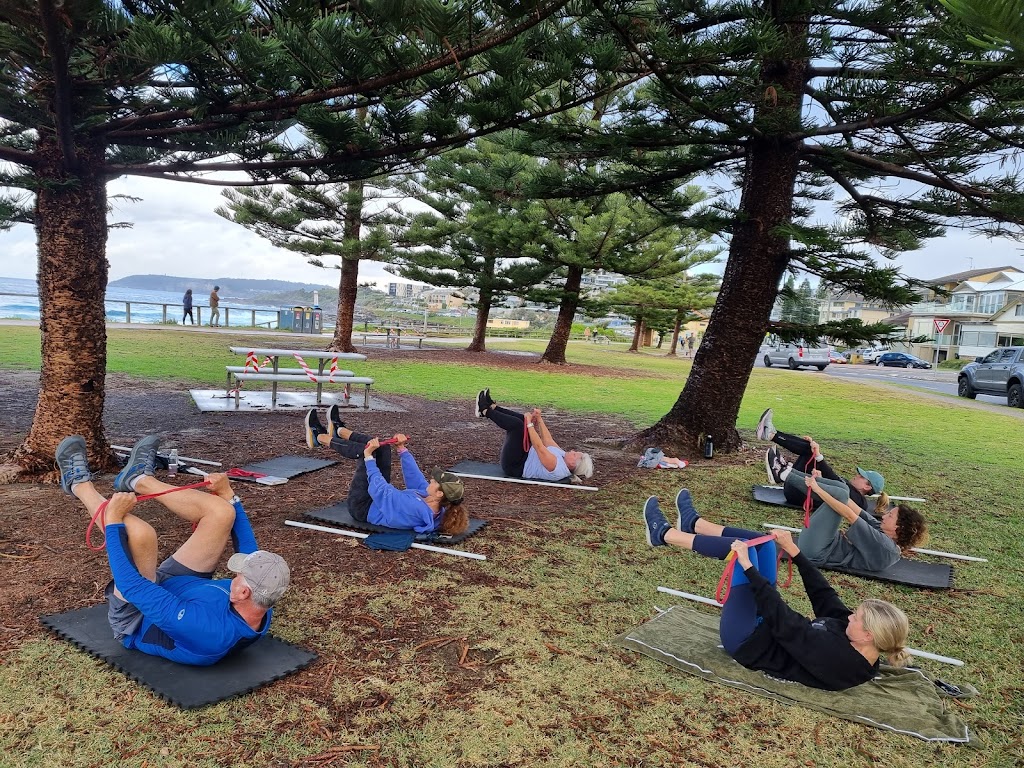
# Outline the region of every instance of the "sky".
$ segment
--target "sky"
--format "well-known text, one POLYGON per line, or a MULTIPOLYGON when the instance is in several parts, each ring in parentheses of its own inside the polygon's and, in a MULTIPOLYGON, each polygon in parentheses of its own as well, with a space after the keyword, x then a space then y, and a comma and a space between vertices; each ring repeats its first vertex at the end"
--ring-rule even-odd
MULTIPOLYGON (((337 287, 340 276, 336 261, 328 260, 329 270, 308 265, 302 256, 275 248, 255 234, 217 215, 213 210, 224 203, 219 187, 142 178, 120 178, 108 184, 108 195, 124 194, 142 198, 142 202, 117 201, 110 220, 132 222, 133 228, 110 230, 107 254, 111 281, 134 274, 161 274, 184 277, 278 279, 337 287)), ((1007 239, 988 239, 951 230, 946 237, 930 241, 922 250, 901 255, 895 262, 905 274, 922 279, 978 268, 1009 266, 1024 269, 1022 245, 1007 239)), ((31 279, 36 277, 35 232, 30 226, 20 225, 0 236, 0 276, 31 279)), ((387 273, 381 263, 367 261, 360 264, 360 280, 378 283, 383 290, 389 282, 406 282, 387 273)), ((711 269, 721 273, 722 263, 711 269)))

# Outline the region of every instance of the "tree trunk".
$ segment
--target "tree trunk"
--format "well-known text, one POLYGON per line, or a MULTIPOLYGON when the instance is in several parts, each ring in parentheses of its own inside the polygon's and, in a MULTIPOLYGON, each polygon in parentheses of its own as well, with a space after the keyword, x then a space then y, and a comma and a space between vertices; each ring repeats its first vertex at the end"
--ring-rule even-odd
POLYGON ((681 310, 677 310, 670 347, 670 349, 666 356, 677 356, 677 349, 683 314, 681 310))
POLYGON ((465 351, 471 352, 482 352, 486 351, 486 328, 492 303, 492 297, 493 295, 491 289, 480 289, 479 299, 477 305, 477 312, 472 341, 465 351))
POLYGON ((627 351, 630 352, 638 352, 640 341, 641 340, 644 328, 644 322, 642 316, 641 316, 636 319, 635 325, 635 329, 631 345, 627 351))
POLYGON ((337 317, 334 336, 329 349, 344 352, 357 352, 352 340, 353 320, 358 288, 359 260, 361 256, 361 245, 360 241, 364 196, 364 183, 360 181, 349 182, 349 192, 346 203, 343 233, 343 239, 346 246, 346 254, 342 257, 337 317))
POLYGON ((27 474, 42 474, 53 469, 55 448, 64 437, 77 434, 84 437, 88 446, 90 466, 95 470, 110 470, 114 464, 103 429, 106 360, 105 295, 108 273, 106 256, 107 226, 107 199, 103 169, 104 148, 101 142, 76 144, 75 150, 78 167, 74 172, 67 169, 56 139, 48 133, 36 145, 38 190, 36 196, 35 221, 38 243, 38 289, 40 302, 41 368, 39 396, 28 438, 10 456, 27 474))
POLYGON ((568 271, 563 291, 563 296, 552 335, 540 362, 559 364, 566 364, 565 352, 571 331, 572 324, 579 302, 580 289, 583 273, 583 267, 571 266, 568 271))
MULTIPOLYGON (((790 258, 790 241, 783 228, 792 222, 799 146, 782 138, 798 128, 803 88, 809 64, 807 57, 780 61, 765 61, 761 69, 766 96, 755 108, 755 122, 772 129, 749 143, 745 164, 743 189, 721 290, 686 384, 674 406, 657 424, 636 436, 634 444, 658 444, 689 456, 701 446, 704 435, 713 435, 717 452, 732 452, 742 444, 735 423, 755 357, 763 340, 779 285, 790 258)), ((793 13, 781 27, 790 41, 785 50, 803 54, 806 50, 806 20, 793 13)), ((775 13, 788 13, 787 3, 780 3, 775 13)))

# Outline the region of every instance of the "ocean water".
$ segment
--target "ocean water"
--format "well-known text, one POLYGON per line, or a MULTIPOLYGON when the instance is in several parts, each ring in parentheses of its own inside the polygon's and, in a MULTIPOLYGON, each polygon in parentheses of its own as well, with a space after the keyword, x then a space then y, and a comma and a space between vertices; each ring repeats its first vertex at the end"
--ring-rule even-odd
MULTIPOLYGON (((105 301, 106 317, 109 322, 125 322, 127 309, 126 302, 131 302, 131 323, 163 323, 164 311, 163 305, 167 305, 167 320, 181 323, 183 308, 181 294, 162 291, 142 291, 108 286, 105 301)), ((0 277, 0 319, 38 320, 40 315, 36 281, 32 280, 0 277)), ((225 307, 240 310, 229 314, 230 326, 249 326, 252 321, 252 311, 240 311, 256 309, 256 322, 259 326, 270 322, 270 327, 277 328, 277 308, 250 304, 243 305, 224 298, 220 303, 222 326, 225 322, 225 307)), ((204 325, 208 323, 209 311, 206 306, 208 297, 204 294, 193 297, 195 305, 203 304, 202 321, 204 325)), ((193 315, 198 314, 194 308, 193 315)))

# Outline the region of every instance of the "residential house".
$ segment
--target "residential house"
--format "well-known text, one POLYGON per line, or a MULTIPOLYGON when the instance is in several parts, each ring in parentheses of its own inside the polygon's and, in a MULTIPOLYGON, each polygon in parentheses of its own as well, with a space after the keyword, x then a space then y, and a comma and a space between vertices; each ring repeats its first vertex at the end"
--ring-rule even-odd
POLYGON ((997 347, 1018 343, 1024 336, 1024 270, 1007 267, 976 269, 936 278, 926 281, 949 293, 943 296, 932 290, 924 301, 911 306, 908 327, 909 336, 929 336, 929 342, 913 345, 911 351, 926 359, 972 358, 986 354, 997 347))

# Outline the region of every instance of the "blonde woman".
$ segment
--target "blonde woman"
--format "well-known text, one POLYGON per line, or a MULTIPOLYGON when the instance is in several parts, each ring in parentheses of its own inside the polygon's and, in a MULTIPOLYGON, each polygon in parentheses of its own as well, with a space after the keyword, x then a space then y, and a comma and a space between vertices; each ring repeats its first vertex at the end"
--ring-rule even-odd
POLYGON ((678 513, 677 528, 670 525, 660 510, 656 496, 648 498, 644 508, 647 542, 652 546, 671 546, 722 559, 734 551, 738 565, 733 574, 730 593, 721 613, 720 636, 725 651, 744 667, 815 688, 838 691, 862 684, 876 677, 882 653, 892 666, 904 666, 910 657, 905 648, 910 625, 904 612, 889 603, 874 599, 861 602, 854 611, 846 607, 815 566, 804 556, 788 531, 775 531, 776 539, 749 549, 745 540, 761 536, 756 532, 725 528, 701 518, 693 506, 689 491, 682 489, 676 499, 678 513), (798 568, 815 616, 811 620, 789 607, 776 588, 776 545, 789 555, 798 568))

